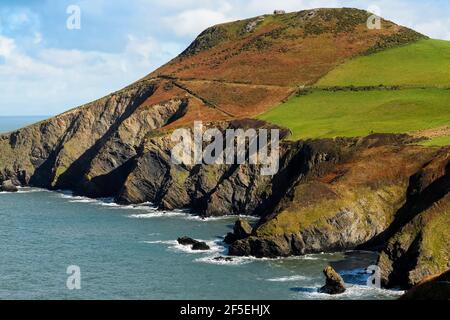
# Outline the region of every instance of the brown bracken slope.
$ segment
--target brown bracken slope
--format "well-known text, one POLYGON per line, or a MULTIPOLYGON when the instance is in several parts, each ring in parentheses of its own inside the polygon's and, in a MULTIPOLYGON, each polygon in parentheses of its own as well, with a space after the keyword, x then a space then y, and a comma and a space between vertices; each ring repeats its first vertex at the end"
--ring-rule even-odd
POLYGON ((177 125, 189 122, 193 119, 204 120, 250 117, 260 114, 292 94, 298 86, 312 85, 338 65, 355 56, 376 52, 388 48, 413 42, 424 37, 416 32, 382 19, 382 28, 370 30, 366 24, 371 14, 362 10, 342 8, 344 9, 317 9, 278 15, 265 15, 253 18, 214 26, 206 30, 179 56, 150 74, 145 79, 158 78, 167 79, 197 98, 207 107, 212 107, 220 112, 204 114, 197 118, 199 110, 188 110, 186 118, 178 121, 177 125))

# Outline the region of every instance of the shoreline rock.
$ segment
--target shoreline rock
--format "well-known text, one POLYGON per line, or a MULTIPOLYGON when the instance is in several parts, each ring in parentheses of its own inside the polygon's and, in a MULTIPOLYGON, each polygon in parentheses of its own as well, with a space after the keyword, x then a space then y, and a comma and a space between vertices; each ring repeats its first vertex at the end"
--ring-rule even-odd
POLYGON ((319 292, 331 295, 335 295, 344 293, 346 290, 344 282, 341 276, 330 266, 327 266, 323 271, 324 274, 326 278, 326 285, 319 289, 319 292))
POLYGON ((199 251, 205 251, 210 250, 210 247, 205 243, 207 242, 199 242, 195 243, 192 247, 192 250, 199 251))
POLYGON ((399 300, 442 300, 450 300, 450 269, 448 271, 440 275, 428 278, 422 281, 422 282, 406 292, 399 300))
POLYGON ((16 185, 10 180, 6 180, 5 182, 4 180, 0 187, 0 191, 7 192, 18 192, 18 189, 16 185))
POLYGON ((197 251, 205 251, 210 250, 210 248, 206 243, 206 242, 199 241, 189 237, 185 236, 177 239, 177 242, 182 245, 187 246, 191 246, 191 249, 197 251))
POLYGON ((189 237, 185 236, 178 238, 177 241, 179 244, 184 245, 193 245, 197 243, 198 243, 198 241, 189 237))
POLYGON ((227 244, 231 244, 239 240, 249 237, 252 233, 253 228, 252 227, 249 223, 249 222, 241 218, 236 221, 234 226, 233 228, 233 232, 228 233, 223 241, 227 244))

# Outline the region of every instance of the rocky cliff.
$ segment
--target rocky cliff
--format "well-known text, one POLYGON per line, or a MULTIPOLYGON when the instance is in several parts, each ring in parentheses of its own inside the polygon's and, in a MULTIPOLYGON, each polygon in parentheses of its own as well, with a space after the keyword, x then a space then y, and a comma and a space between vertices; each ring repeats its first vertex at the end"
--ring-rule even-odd
MULTIPOLYGON (((260 216, 260 220, 248 237, 234 241, 230 247, 230 254, 271 257, 360 248, 381 251, 380 261, 386 286, 415 284, 425 275, 437 273, 449 267, 448 160, 450 150, 414 146, 412 138, 401 135, 373 135, 368 137, 299 141, 282 141, 280 148, 280 170, 273 176, 262 176, 257 165, 176 165, 170 159, 172 147, 171 132, 179 127, 192 128, 193 121, 202 120, 206 127, 217 127, 223 132, 228 129, 273 128, 269 123, 250 119, 290 96, 300 86, 312 84, 342 62, 357 56, 416 41, 425 36, 382 19, 383 29, 367 30, 366 23, 369 13, 353 9, 320 9, 280 15, 268 15, 212 27, 204 32, 178 57, 141 80, 113 94, 50 119, 11 133, 0 135, 0 182, 11 180, 18 185, 70 190, 92 197, 114 197, 119 203, 140 203, 149 201, 163 209, 188 208, 201 215, 210 216, 242 214, 260 216)), ((290 133, 282 128, 282 138, 290 133)))
POLYGON ((449 259, 450 229, 449 212, 447 207, 448 185, 447 168, 449 164, 450 149, 439 150, 413 146, 400 141, 406 137, 381 136, 377 135, 357 140, 327 142, 320 142, 320 148, 315 150, 308 162, 308 169, 292 183, 271 214, 263 217, 249 237, 234 242, 229 249, 232 255, 250 255, 262 257, 274 257, 354 249, 371 250, 381 250, 379 265, 382 270, 383 284, 387 287, 409 287, 418 283, 425 277, 446 270, 450 265, 449 259))

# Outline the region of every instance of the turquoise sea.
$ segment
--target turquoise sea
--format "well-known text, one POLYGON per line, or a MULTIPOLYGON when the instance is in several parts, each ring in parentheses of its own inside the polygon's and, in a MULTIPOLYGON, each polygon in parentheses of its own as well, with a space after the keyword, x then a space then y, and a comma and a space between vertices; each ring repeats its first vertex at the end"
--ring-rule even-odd
MULTIPOLYGON (((367 277, 365 270, 376 258, 373 253, 361 252, 310 255, 296 258, 274 259, 235 258, 231 261, 217 261, 213 258, 226 254, 227 249, 222 242, 223 236, 231 229, 236 217, 202 220, 191 214, 182 211, 166 212, 157 211, 149 204, 130 206, 118 206, 109 199, 96 200, 74 196, 69 192, 52 192, 40 189, 23 188, 17 193, 0 193, 0 299, 232 299, 395 299, 402 293, 369 287, 365 285, 367 277), (317 289, 324 284, 322 269, 330 262, 343 276, 349 288, 345 294, 332 297, 317 293, 317 289), (206 241, 213 249, 204 253, 195 252, 176 243, 177 237, 185 235, 206 241), (69 290, 66 285, 68 266, 79 266, 81 290, 69 290)), ((9 131, 28 123, 31 119, 10 119, 0 118, 0 131, 9 131)))

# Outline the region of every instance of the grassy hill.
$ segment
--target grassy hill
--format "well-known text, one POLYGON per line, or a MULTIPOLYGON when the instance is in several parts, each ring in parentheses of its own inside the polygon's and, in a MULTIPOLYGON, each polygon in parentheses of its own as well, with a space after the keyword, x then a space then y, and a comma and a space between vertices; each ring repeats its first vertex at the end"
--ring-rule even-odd
POLYGON ((445 40, 422 40, 416 43, 388 50, 374 54, 355 58, 348 62, 341 65, 332 71, 318 82, 316 86, 374 86, 378 85, 423 86, 450 87, 450 42, 445 40))
POLYGON ((272 122, 290 128, 293 133, 292 139, 319 138, 345 136, 363 136, 373 133, 403 133, 442 126, 450 122, 450 90, 435 89, 376 90, 368 91, 343 91, 335 92, 318 90, 306 95, 293 98, 259 117, 260 119, 272 122))
MULTIPOLYGON (((303 94, 292 98, 288 101, 259 116, 259 118, 291 129, 293 133, 292 139, 318 138, 344 136, 364 136, 371 133, 408 133, 420 130, 435 128, 450 124, 450 42, 438 40, 421 40, 416 43, 403 46, 368 55, 357 57, 344 63, 319 80, 316 85, 305 90, 303 94)), ((444 132, 442 136, 437 136, 423 144, 440 146, 450 144, 450 136, 444 132)))
POLYGON ((371 14, 363 10, 344 8, 339 9, 316 9, 277 15, 267 15, 213 26, 200 34, 195 40, 181 55, 152 73, 149 77, 168 76, 180 79, 214 80, 247 84, 293 86, 313 84, 340 64, 349 59, 366 53, 415 42, 426 37, 414 31, 383 19, 381 29, 368 30, 367 20, 371 14))

